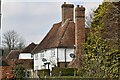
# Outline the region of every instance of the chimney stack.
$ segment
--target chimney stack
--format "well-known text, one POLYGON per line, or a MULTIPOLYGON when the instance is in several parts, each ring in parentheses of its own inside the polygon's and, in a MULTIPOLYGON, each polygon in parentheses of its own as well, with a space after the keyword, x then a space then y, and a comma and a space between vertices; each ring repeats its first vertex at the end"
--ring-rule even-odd
POLYGON ((66 3, 65 1, 63 5, 62 3, 61 9, 62 7, 62 23, 64 23, 67 19, 71 19, 69 20, 74 21, 73 17, 74 19, 74 5, 72 4, 66 4, 66 3))
POLYGON ((77 5, 77 7, 75 9, 75 41, 76 51, 75 49, 76 52, 75 53, 78 64, 75 66, 80 67, 82 63, 81 62, 82 49, 83 45, 82 44, 84 43, 85 39, 85 8, 82 6, 77 5))

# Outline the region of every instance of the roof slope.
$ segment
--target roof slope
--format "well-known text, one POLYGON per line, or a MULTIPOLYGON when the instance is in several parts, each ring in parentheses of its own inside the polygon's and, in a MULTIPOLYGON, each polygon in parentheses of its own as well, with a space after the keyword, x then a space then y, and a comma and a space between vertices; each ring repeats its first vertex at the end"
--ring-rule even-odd
POLYGON ((21 53, 31 53, 31 51, 38 45, 32 42, 31 44, 30 44, 24 49, 23 50, 21 53))
POLYGON ((9 54, 7 55, 6 59, 18 59, 19 57, 19 53, 20 55, 21 50, 11 50, 9 54))
POLYGON ((32 60, 28 59, 30 60, 26 59, 5 59, 4 61, 10 66, 15 66, 16 64, 20 64, 26 69, 33 69, 33 60, 31 59, 32 60))
MULTIPOLYGON (((66 20, 64 24, 60 23, 62 22, 53 25, 53 27, 51 29, 41 42, 40 42, 38 46, 37 46, 33 49, 32 53, 36 53, 42 50, 52 48, 74 48, 75 40, 75 25, 74 21, 66 20)), ((90 28, 85 28, 85 33, 87 36, 90 31, 90 28)))
POLYGON ((68 48, 73 47, 74 47, 75 40, 74 42, 75 38, 75 35, 74 37, 75 33, 75 23, 72 21, 67 20, 64 24, 61 24, 61 22, 53 25, 53 26, 46 36, 45 37, 40 43, 33 51, 33 53, 40 52, 38 51, 51 48, 60 47, 67 47, 65 48, 70 47, 68 48))

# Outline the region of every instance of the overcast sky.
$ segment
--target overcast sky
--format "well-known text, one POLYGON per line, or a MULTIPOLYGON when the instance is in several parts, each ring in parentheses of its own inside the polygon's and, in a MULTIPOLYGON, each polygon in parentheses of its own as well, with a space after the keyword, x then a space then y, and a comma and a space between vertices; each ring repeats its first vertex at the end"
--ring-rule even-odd
MULTIPOLYGON (((43 2, 40 0, 34 0, 34 3, 33 0, 9 0, 9 3, 8 0, 4 0, 2 3, 2 33, 3 33, 9 30, 15 30, 19 34, 26 40, 26 44, 28 44, 32 42, 39 43, 44 37, 50 29, 54 23, 57 23, 61 21, 61 6, 64 1, 62 0, 61 1, 63 2, 52 1, 54 2, 43 2)), ((86 9, 86 16, 90 10, 93 9, 97 8, 100 3, 101 5, 102 0, 98 2, 94 2, 96 0, 91 0, 92 2, 84 2, 81 0, 83 2, 73 2, 73 0, 70 2, 70 0, 69 1, 69 2, 66 0, 68 3, 73 3, 75 7, 79 4, 79 5, 83 5, 86 9)))

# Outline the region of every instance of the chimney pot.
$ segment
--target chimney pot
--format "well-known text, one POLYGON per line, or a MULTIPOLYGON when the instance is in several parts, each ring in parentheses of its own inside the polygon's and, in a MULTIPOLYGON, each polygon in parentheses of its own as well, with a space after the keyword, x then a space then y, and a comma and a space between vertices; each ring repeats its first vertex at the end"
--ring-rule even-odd
POLYGON ((80 6, 83 7, 83 5, 80 6))
POLYGON ((66 2, 63 3, 66 4, 66 2))
POLYGON ((65 1, 63 5, 62 3, 61 9, 62 7, 62 23, 63 23, 68 19, 70 18, 71 21, 75 20, 74 19, 74 11, 73 11, 74 9, 74 5, 72 4, 66 4, 66 3, 65 1))
POLYGON ((79 7, 79 5, 76 6, 79 7))

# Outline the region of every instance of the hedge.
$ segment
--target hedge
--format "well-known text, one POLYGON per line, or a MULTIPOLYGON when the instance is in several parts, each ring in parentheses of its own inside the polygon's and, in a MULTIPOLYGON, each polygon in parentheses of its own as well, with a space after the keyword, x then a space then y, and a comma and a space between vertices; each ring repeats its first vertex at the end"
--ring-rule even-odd
POLYGON ((38 70, 37 73, 37 75, 40 77, 38 78, 46 76, 50 76, 50 69, 41 69, 43 70, 38 70))
POLYGON ((73 68, 65 68, 55 67, 51 69, 53 70, 51 72, 52 76, 74 76, 74 74, 77 74, 77 69, 73 68))

